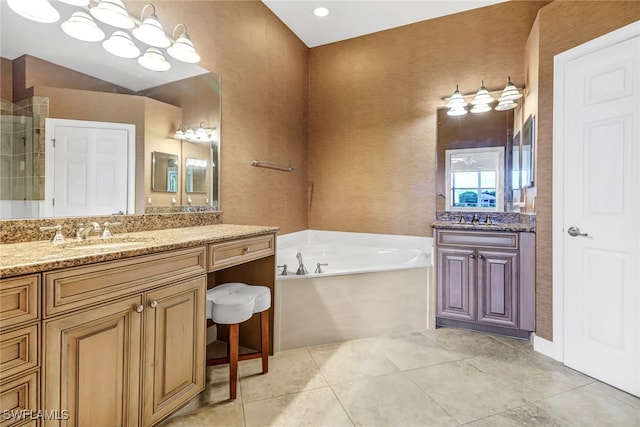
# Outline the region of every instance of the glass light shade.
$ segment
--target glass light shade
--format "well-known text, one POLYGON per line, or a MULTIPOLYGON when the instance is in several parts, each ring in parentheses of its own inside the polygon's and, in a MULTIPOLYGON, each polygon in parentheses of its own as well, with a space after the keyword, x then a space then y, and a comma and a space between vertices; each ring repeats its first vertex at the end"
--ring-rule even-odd
POLYGON ((447 113, 447 115, 452 116, 459 116, 467 114, 468 112, 466 108, 462 106, 458 107, 454 107, 450 109, 447 113))
POLYGON ((125 6, 121 0, 100 0, 98 4, 90 9, 90 14, 95 18, 104 23, 118 28, 129 29, 134 28, 135 23, 131 18, 126 10, 125 6))
POLYGON ((103 42, 103 47, 110 53, 116 56, 124 58, 137 58, 141 54, 140 50, 133 42, 130 36, 126 33, 122 31, 115 31, 110 38, 103 42))
POLYGON ((200 141, 204 141, 208 140, 209 137, 207 131, 202 127, 200 127, 196 129, 195 133, 196 139, 200 141))
POLYGON ((521 98, 522 96, 517 87, 514 85, 509 76, 507 84, 504 89, 499 99, 499 102, 510 100, 515 100, 521 98))
POLYGON ((459 107, 463 107, 467 105, 467 103, 462 95, 459 91, 458 86, 456 86, 456 89, 446 105, 449 108, 459 107))
POLYGON ((189 128, 185 131, 185 139, 190 140, 192 140, 196 138, 196 134, 193 129, 189 128))
POLYGON ((143 56, 139 57, 138 60, 139 64, 145 68, 154 71, 168 71, 171 67, 170 63, 164 57, 159 49, 151 47, 147 49, 143 56))
POLYGON ((151 17, 145 18, 141 25, 133 30, 132 32, 135 38, 148 45, 161 48, 166 48, 170 46, 171 42, 164 32, 163 28, 154 14, 151 17))
POLYGON ((186 32, 181 34, 172 46, 167 49, 167 52, 174 58, 181 61, 189 63, 196 63, 200 61, 200 55, 196 51, 189 37, 186 32))
POLYGON ((471 104, 475 105, 482 104, 488 104, 496 100, 491 96, 486 88, 482 85, 471 102, 471 104))
POLYGON ((185 133, 183 129, 182 128, 178 128, 180 129, 177 129, 173 137, 173 138, 177 139, 182 140, 186 139, 185 133))
POLYGON ((471 113, 481 113, 486 112, 491 110, 491 107, 487 104, 477 104, 471 109, 471 113))
POLYGON ((105 36, 104 32, 98 27, 89 14, 81 11, 78 11, 73 13, 69 19, 61 24, 62 30, 68 35, 79 40, 91 42, 95 42, 103 40, 105 36))
POLYGON ((9 8, 19 15, 25 18, 36 22, 45 23, 52 23, 57 22, 60 18, 59 12, 52 6, 48 0, 8 0, 8 4, 9 8))
POLYGON ((496 111, 504 111, 513 109, 518 105, 512 100, 503 100, 499 102, 499 103, 495 108, 496 111))
POLYGON ((85 7, 89 5, 90 1, 91 0, 58 0, 61 1, 63 3, 69 4, 75 6, 81 7, 85 7))

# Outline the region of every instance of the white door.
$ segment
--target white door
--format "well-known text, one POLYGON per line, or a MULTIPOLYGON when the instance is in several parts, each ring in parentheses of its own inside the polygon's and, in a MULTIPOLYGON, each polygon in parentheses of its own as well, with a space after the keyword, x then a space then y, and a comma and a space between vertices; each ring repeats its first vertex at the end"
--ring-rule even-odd
POLYGON ((564 361, 566 365, 635 395, 640 395, 640 26, 636 26, 636 31, 620 37, 578 48, 578 54, 568 55, 556 61, 564 88, 560 88, 561 109, 560 138, 557 142, 562 144, 562 200, 561 229, 555 227, 553 232, 561 232, 564 342, 564 361))
POLYGON ((47 133, 47 137, 52 136, 51 147, 47 152, 47 172, 46 183, 50 191, 46 197, 51 216, 111 215, 118 212, 131 213, 130 193, 134 188, 129 188, 130 178, 130 134, 132 130, 129 125, 110 127, 96 123, 77 122, 67 125, 59 123, 51 127, 52 131, 47 133))

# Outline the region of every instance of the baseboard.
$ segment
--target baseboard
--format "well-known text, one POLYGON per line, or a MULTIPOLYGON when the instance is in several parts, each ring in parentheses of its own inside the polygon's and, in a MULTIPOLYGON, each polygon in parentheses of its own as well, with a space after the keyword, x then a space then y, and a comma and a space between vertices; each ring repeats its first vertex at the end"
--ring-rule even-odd
POLYGON ((533 349, 538 352, 561 362, 563 361, 559 351, 555 343, 540 337, 533 333, 533 349))

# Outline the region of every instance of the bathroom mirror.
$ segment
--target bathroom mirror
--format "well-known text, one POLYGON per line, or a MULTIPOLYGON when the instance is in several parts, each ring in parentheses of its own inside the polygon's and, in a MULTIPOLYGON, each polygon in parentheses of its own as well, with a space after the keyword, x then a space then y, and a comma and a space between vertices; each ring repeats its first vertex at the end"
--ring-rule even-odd
POLYGON ((186 158, 185 161, 185 193, 205 193, 207 190, 207 167, 208 163, 206 159, 186 158))
POLYGON ((447 211, 457 210, 462 211, 503 211, 504 199, 505 146, 494 147, 459 149, 446 150, 446 186, 448 190, 445 196, 447 211))
POLYGON ((521 151, 520 142, 520 133, 518 132, 513 138, 511 146, 511 188, 515 191, 521 189, 520 180, 521 169, 520 164, 520 155, 521 151))
POLYGON ((459 210, 479 210, 506 211, 510 210, 513 202, 511 148, 514 118, 513 110, 505 111, 492 110, 484 113, 474 114, 470 113, 462 116, 447 116, 447 108, 438 108, 437 113, 436 181, 436 211, 459 210), (476 170, 475 175, 480 174, 475 191, 478 204, 481 197, 486 197, 485 204, 495 204, 495 206, 486 206, 482 209, 470 206, 462 206, 473 202, 461 202, 455 198, 467 190, 461 191, 467 183, 461 186, 456 183, 452 189, 451 173, 465 163, 465 158, 471 165, 487 161, 478 156, 484 156, 485 150, 500 152, 499 159, 500 165, 496 165, 497 181, 489 188, 489 184, 481 182, 482 174, 476 170), (495 191, 495 202, 489 202, 486 192, 490 193, 495 191))
MULTIPOLYGON (((51 171, 45 171, 45 119, 50 118, 134 124, 135 128, 135 202, 125 213, 143 213, 149 209, 171 204, 172 197, 152 197, 152 152, 179 153, 178 165, 184 164, 184 157, 207 159, 209 166, 206 192, 193 199, 193 205, 219 210, 219 152, 221 85, 219 76, 193 64, 182 63, 169 57, 172 68, 168 73, 151 72, 140 67, 135 59, 117 58, 97 45, 73 39, 62 32, 59 24, 43 24, 23 19, 7 8, 6 1, 0 1, 1 83, 3 141, 0 156, 4 172, 0 178, 0 219, 46 218, 44 190, 51 171), (171 138, 179 126, 196 126, 204 121, 208 127, 216 129, 218 138, 213 143, 199 144, 204 153, 182 152, 182 146, 190 143, 171 138), (42 40, 63 45, 65 49, 49 48, 42 40), (91 59, 94 52, 103 55, 96 61, 91 59), (3 167, 12 163, 25 166, 17 168, 3 167), (28 142, 27 150, 20 148, 23 140, 28 142)), ((64 21, 78 8, 61 2, 52 2, 64 21)), ((183 170, 178 170, 177 205, 188 205, 184 197, 183 170)), ((132 14, 139 13, 144 3, 126 2, 132 14)), ((88 209, 86 215, 98 214, 88 209)), ((162 3, 157 5, 159 15, 162 3)))
POLYGON ((158 152, 152 152, 152 181, 152 191, 159 192, 177 193, 178 189, 178 156, 166 153, 158 152))
POLYGON ((521 183, 521 188, 533 187, 534 185, 534 126, 534 119, 532 115, 530 115, 523 124, 521 132, 521 164, 522 168, 521 183))

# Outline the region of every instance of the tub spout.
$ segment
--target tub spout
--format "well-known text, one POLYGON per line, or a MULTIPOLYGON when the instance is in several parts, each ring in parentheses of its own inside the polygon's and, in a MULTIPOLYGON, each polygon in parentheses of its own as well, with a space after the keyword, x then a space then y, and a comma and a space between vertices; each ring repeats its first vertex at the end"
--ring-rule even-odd
POLYGON ((298 269, 296 273, 298 275, 304 275, 308 274, 308 273, 304 265, 301 253, 299 251, 296 256, 297 260, 298 258, 299 265, 298 269))

